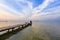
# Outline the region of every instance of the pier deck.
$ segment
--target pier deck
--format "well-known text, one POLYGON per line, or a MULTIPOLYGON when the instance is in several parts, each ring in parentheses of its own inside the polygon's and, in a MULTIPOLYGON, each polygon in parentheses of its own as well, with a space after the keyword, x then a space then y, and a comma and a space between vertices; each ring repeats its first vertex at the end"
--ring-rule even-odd
POLYGON ((22 29, 30 25, 32 25, 31 21, 30 23, 21 24, 10 26, 7 27, 9 28, 4 28, 0 30, 0 32, 8 30, 8 33, 11 28, 12 30, 12 31, 16 28, 18 27, 19 30, 19 28, 22 29))

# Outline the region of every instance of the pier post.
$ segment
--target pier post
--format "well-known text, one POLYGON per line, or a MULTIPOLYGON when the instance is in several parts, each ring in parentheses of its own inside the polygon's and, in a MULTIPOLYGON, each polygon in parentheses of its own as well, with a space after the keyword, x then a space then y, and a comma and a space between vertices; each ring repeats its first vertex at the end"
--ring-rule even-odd
POLYGON ((32 25, 32 21, 30 21, 30 25, 32 25))
POLYGON ((9 28, 8 31, 9 33, 9 28))
POLYGON ((28 22, 27 24, 27 22, 24 24, 23 24, 19 25, 21 24, 12 26, 11 27, 9 26, 11 28, 7 28, 0 30, 0 32, 8 30, 6 31, 9 32, 13 32, 11 31, 15 32, 16 29, 20 29, 18 30, 23 29, 24 29, 24 28, 32 25, 32 21, 28 22))
POLYGON ((20 30, 20 25, 19 28, 20 30))
POLYGON ((23 27, 27 26, 25 25, 24 23, 23 27))
POLYGON ((23 24, 22 27, 23 29, 23 24))
POLYGON ((13 29, 15 28, 12 28, 12 31, 15 31, 13 29))

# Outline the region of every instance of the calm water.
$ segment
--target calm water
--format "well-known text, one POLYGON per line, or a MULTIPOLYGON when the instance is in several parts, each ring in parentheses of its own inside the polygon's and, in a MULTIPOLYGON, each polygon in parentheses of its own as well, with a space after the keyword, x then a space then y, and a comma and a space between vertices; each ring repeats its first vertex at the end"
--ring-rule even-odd
MULTIPOLYGON (((30 26, 26 28, 14 35, 6 39, 7 40, 60 40, 60 23, 40 23, 36 22, 38 23, 33 23, 32 26, 30 26)), ((1 25, 5 25, 6 28, 7 25, 12 25, 10 24, 15 25, 20 23, 9 23, 11 24, 5 23, 6 24, 0 23, 1 26, 0 25, 0 29, 2 27, 5 27, 3 26, 1 25)))

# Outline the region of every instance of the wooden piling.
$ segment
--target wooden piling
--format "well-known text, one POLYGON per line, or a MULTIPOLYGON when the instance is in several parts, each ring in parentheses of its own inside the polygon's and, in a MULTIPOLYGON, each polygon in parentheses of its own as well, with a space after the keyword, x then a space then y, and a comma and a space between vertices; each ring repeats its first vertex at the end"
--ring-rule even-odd
MULTIPOLYGON (((19 25, 14 25, 14 26, 11 26, 11 28, 2 29, 2 30, 0 30, 0 32, 8 30, 8 33, 10 29, 12 29, 13 32, 15 28, 18 27, 18 29, 24 29, 26 27, 30 25, 32 25, 32 21, 30 21, 30 23, 26 23, 21 25, 20 23, 19 25), (21 27, 22 26, 22 27, 21 27)), ((10 27, 10 26, 9 26, 10 27)))

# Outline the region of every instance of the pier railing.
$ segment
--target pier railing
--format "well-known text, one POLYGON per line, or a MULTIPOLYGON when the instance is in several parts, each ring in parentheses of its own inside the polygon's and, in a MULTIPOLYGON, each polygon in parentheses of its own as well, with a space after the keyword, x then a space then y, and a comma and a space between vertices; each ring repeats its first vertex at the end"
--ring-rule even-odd
POLYGON ((0 32, 8 30, 9 33, 10 29, 11 29, 13 32, 15 28, 16 29, 18 26, 18 29, 22 29, 30 25, 32 25, 32 21, 29 22, 31 23, 20 24, 12 26, 8 26, 8 28, 1 29, 0 32))

